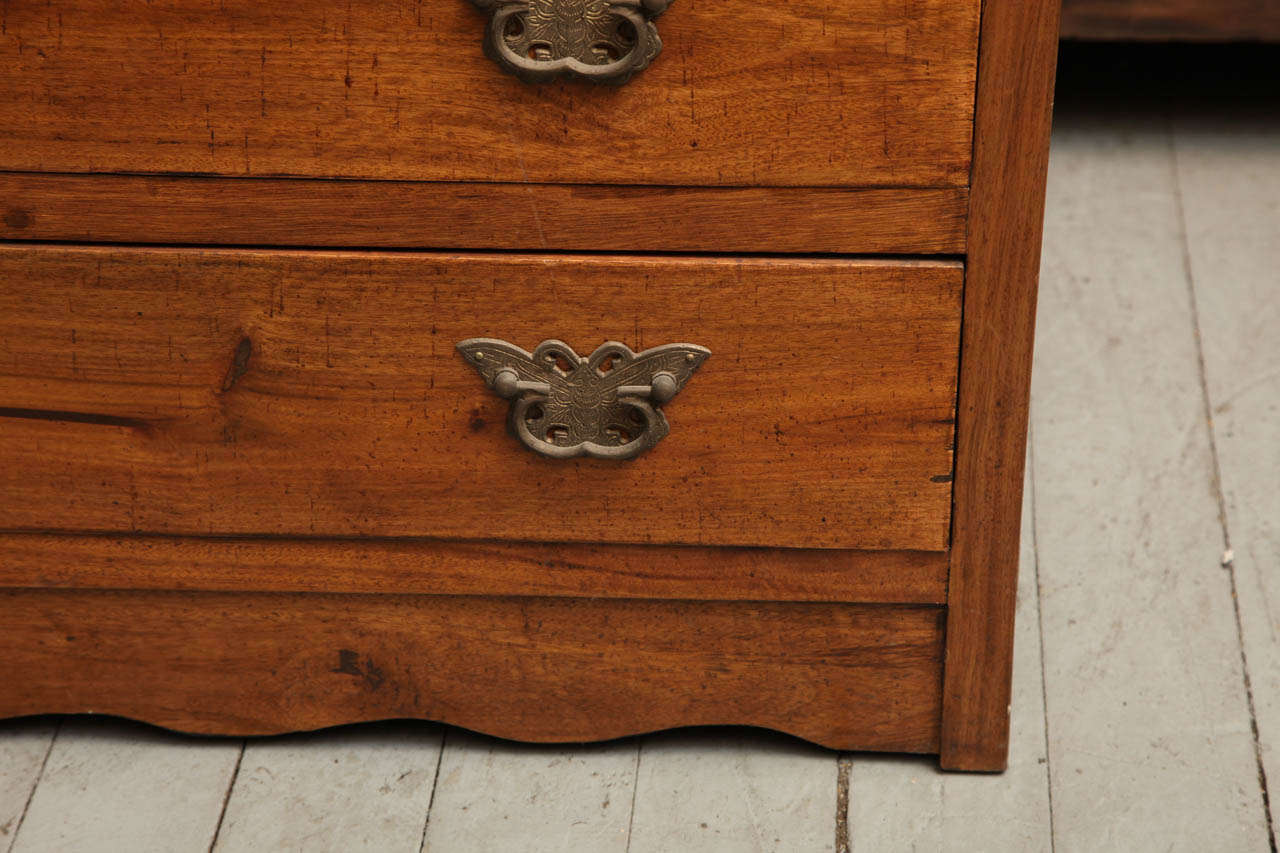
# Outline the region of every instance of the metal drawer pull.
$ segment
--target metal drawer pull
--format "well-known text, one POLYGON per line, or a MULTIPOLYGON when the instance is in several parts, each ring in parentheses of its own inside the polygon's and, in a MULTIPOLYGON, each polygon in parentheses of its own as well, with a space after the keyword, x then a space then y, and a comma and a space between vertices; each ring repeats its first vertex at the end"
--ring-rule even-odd
POLYGON ((663 47, 653 20, 665 11, 671 0, 471 0, 490 16, 484 43, 485 53, 505 70, 530 83, 545 82, 561 75, 574 76, 601 83, 621 84, 651 63, 663 47))
POLYGON ((649 349, 637 354, 624 344, 612 341, 602 344, 588 357, 580 357, 562 340, 545 340, 531 353, 502 340, 475 337, 458 343, 457 348, 497 395, 512 401, 508 426, 526 447, 544 456, 562 459, 583 456, 621 460, 633 458, 655 446, 669 431, 669 424, 658 407, 672 399, 711 353, 707 348, 678 342, 649 349))

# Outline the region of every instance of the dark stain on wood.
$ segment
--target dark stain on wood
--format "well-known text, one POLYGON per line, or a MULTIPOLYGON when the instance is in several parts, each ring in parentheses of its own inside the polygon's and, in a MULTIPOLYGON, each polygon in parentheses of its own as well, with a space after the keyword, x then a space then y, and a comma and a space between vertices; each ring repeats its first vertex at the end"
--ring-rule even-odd
POLYGON ((359 657, 358 652, 347 649, 338 649, 339 663, 337 668, 330 671, 336 673, 348 674, 358 676, 362 674, 359 668, 359 657))
POLYGON ((252 352, 252 342, 248 336, 244 336, 238 343, 234 352, 232 361, 222 384, 222 393, 230 391, 235 384, 247 371, 252 352))
POLYGON ((362 665, 358 651, 348 649, 338 649, 339 661, 338 667, 330 671, 335 673, 352 675, 361 678, 370 690, 377 691, 385 681, 385 673, 373 663, 372 659, 366 657, 362 665))
POLYGON ((11 229, 20 230, 27 228, 31 225, 34 217, 30 211, 25 210, 18 208, 10 208, 5 213, 3 219, 5 226, 11 229))

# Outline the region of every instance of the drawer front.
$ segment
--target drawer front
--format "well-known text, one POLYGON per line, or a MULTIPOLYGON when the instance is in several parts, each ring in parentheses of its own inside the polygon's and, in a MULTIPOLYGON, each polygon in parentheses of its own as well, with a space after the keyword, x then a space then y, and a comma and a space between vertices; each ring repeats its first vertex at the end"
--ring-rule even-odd
POLYGON ((193 535, 416 536, 466 539, 939 550, 947 546, 962 265, 950 262, 671 258, 37 247, 0 248, 0 338, 5 344, 0 390, 0 493, 9 529, 144 532, 193 535), (585 353, 609 338, 637 349, 684 341, 710 348, 711 356, 665 409, 671 434, 634 460, 545 458, 522 447, 506 426, 508 402, 492 392, 454 346, 475 337, 502 338, 531 351, 543 339, 558 338, 585 353))
POLYGON ((72 0, 11 0, 5 5, 6 58, 0 72, 0 169, 72 172, 159 172, 426 180, 619 184, 921 187, 968 185, 980 0, 789 0, 782 2, 676 0, 656 22, 665 48, 651 66, 620 87, 579 82, 525 83, 504 72, 481 51, 487 17, 466 0, 360 0, 338 5, 307 0, 225 0, 216 4, 169 0, 138 4, 72 0))

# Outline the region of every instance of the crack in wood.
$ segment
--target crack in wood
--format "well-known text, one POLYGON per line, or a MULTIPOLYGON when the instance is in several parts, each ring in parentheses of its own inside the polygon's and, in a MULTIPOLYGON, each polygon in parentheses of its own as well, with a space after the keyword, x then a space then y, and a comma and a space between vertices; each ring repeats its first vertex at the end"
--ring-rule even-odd
POLYGON ((0 407, 0 418, 12 418, 58 422, 80 423, 107 426, 122 427, 147 431, 151 426, 149 422, 143 419, 95 413, 4 407, 0 407))

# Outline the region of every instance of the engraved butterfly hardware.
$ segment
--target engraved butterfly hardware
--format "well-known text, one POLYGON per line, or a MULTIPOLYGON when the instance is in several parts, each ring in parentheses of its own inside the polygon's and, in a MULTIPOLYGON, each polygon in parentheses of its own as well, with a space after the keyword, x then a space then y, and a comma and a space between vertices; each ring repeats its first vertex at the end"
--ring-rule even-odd
POLYGON ((497 395, 512 401, 508 426, 526 447, 544 456, 563 459, 584 456, 619 460, 633 458, 653 447, 669 433, 669 424, 659 407, 672 399, 711 353, 705 347, 682 343, 667 344, 636 353, 624 344, 612 341, 602 344, 588 357, 580 357, 562 340, 545 340, 531 353, 500 339, 474 338, 457 343, 457 348, 497 395))
POLYGON ((490 15, 484 45, 485 51, 500 67, 527 82, 545 82, 562 75, 618 85, 649 65, 663 47, 653 20, 665 11, 671 0, 471 0, 479 8, 490 15))

